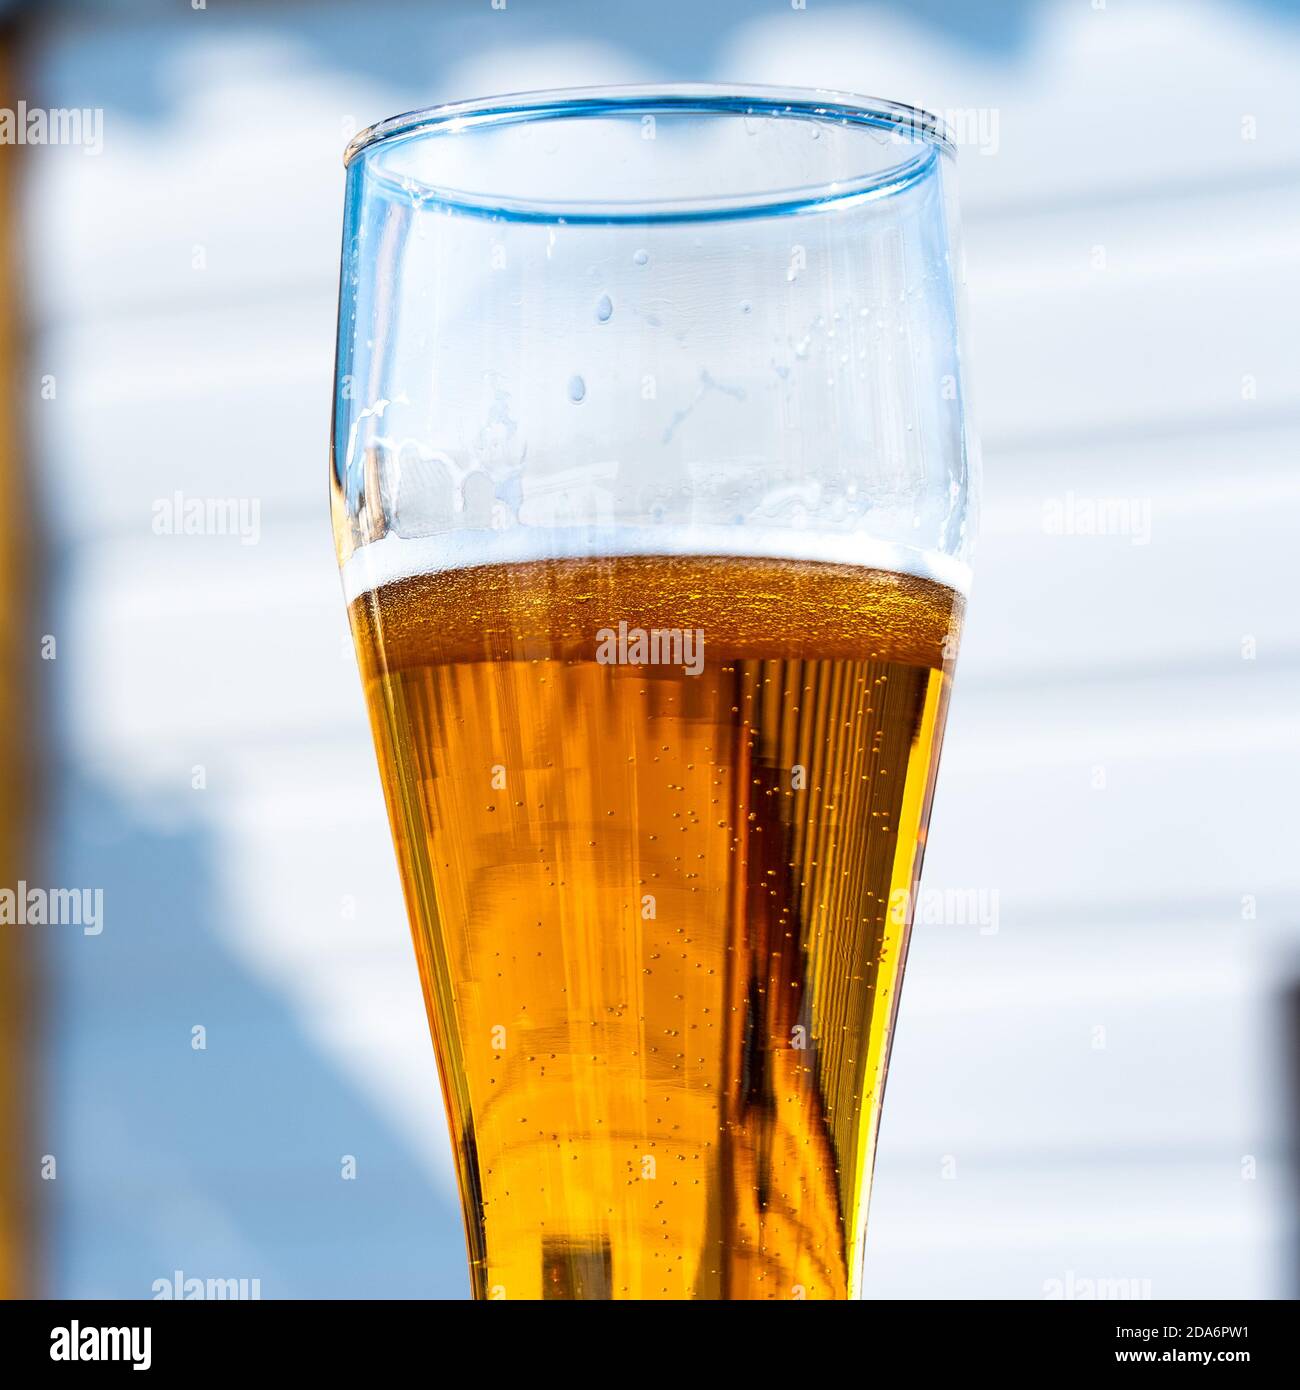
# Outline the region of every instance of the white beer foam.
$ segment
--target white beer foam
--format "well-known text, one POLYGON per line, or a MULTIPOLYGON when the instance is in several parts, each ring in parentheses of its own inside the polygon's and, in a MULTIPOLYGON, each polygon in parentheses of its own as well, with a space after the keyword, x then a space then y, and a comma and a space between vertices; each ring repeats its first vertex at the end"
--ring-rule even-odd
POLYGON ((464 530, 413 539, 391 534, 358 548, 341 569, 346 601, 409 576, 487 565, 521 563, 538 560, 624 556, 698 556, 827 562, 904 573, 940 583, 965 596, 970 588, 970 568, 965 562, 939 552, 903 546, 854 534, 743 526, 677 525, 648 527, 545 527, 517 526, 498 531, 464 530))

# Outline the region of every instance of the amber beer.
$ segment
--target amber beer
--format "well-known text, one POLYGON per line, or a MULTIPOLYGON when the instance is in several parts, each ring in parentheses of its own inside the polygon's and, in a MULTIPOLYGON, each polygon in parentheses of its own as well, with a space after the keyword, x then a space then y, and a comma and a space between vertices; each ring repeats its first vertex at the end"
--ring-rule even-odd
POLYGON ((896 903, 912 891, 919 871, 963 600, 948 587, 916 575, 830 563, 710 557, 613 557, 489 565, 402 577, 356 596, 350 608, 459 1168, 475 1295, 486 1298, 847 1298, 859 1287, 870 1172, 909 929, 896 903))

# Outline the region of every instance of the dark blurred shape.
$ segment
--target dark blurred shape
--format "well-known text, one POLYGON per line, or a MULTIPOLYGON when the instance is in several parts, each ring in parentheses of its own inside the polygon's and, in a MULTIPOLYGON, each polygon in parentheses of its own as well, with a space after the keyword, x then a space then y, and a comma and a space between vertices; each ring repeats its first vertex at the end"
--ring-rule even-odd
POLYGON ((609 1300, 612 1296, 612 1258, 608 1240, 598 1239, 584 1244, 563 1240, 548 1240, 543 1242, 543 1300, 609 1300))
POLYGON ((1291 1297, 1300 1299, 1300 975, 1291 981, 1284 994, 1284 1081, 1287 1116, 1287 1153, 1292 1186, 1291 1227, 1289 1235, 1289 1268, 1286 1277, 1293 1290, 1291 1297))
MULTIPOLYGON (((14 888, 21 879, 40 880, 32 865, 32 737, 29 688, 38 639, 32 628, 29 585, 33 561, 33 519, 25 483, 20 400, 9 395, 5 428, 0 438, 0 684, 0 887, 14 888)), ((0 1168, 0 1297, 8 1299, 33 1294, 39 1281, 34 1267, 30 1191, 39 1158, 28 1150, 32 1098, 33 1022, 30 928, 0 925, 0 1168)), ((0 142, 0 378, 9 384, 24 377, 18 362, 20 319, 16 264, 19 146, 0 142)), ((22 86, 16 75, 18 47, 13 25, 1 21, 13 6, 0 4, 0 107, 13 109, 22 86)))

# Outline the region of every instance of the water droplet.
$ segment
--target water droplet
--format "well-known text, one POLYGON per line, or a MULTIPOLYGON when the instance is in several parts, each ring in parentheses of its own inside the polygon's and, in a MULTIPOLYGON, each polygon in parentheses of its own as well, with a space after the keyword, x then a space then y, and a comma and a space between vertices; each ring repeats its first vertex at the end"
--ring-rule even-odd
POLYGON ((740 304, 740 309, 742 313, 746 314, 750 313, 752 309, 752 303, 748 300, 743 300, 740 304))
POLYGON ((568 385, 568 397, 574 404, 581 403, 585 397, 586 387, 584 379, 579 375, 575 375, 570 378, 568 385))
POLYGON ((595 313, 597 321, 603 323, 609 321, 613 312, 613 307, 611 299, 607 294, 603 294, 598 301, 596 306, 595 313))
POLYGON ((640 266, 647 265, 649 258, 648 253, 642 249, 638 249, 633 256, 634 263, 640 266))

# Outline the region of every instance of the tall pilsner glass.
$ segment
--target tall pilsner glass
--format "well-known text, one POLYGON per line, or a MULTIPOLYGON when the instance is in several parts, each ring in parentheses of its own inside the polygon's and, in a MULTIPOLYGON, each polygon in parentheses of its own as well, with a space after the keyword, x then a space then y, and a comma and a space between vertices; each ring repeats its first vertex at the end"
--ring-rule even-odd
POLYGON ((951 145, 937 120, 896 104, 817 91, 692 86, 546 92, 446 106, 394 118, 360 135, 348 150, 331 480, 334 531, 455 1150, 475 1295, 500 1298, 845 1298, 860 1292, 868 1193, 886 1070, 969 570, 974 463, 959 359, 951 145))

